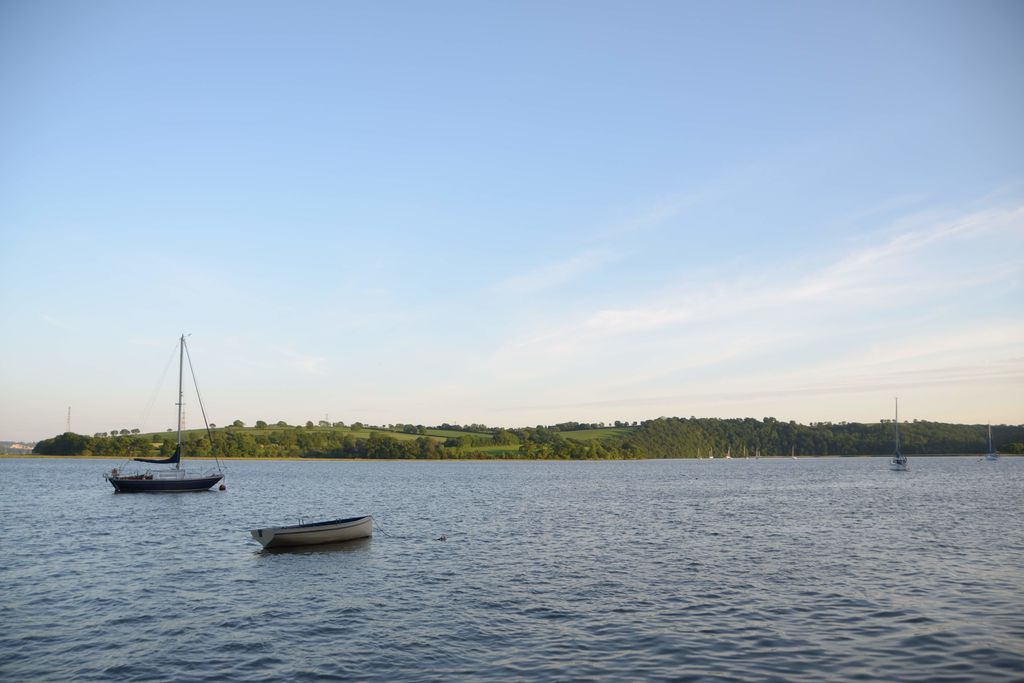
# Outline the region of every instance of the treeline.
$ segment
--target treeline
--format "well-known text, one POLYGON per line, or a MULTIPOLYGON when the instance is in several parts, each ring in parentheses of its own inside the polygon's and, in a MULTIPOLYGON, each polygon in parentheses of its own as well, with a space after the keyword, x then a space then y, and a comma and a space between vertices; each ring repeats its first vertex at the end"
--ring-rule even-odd
MULTIPOLYGON (((505 429, 471 424, 472 429, 448 424, 436 428, 463 434, 449 438, 425 435, 421 426, 403 425, 367 432, 357 422, 350 427, 329 426, 300 428, 259 423, 255 429, 244 429, 238 420, 234 426, 206 433, 197 431, 182 434, 185 457, 209 457, 405 458, 432 459, 487 458, 566 459, 647 458, 687 458, 730 453, 734 457, 761 455, 874 455, 892 453, 894 442, 894 424, 824 423, 805 425, 768 418, 724 419, 690 417, 648 420, 635 427, 619 422, 618 427, 630 427, 577 439, 563 434, 597 427, 582 427, 583 423, 563 423, 547 427, 505 429)), ((87 455, 121 457, 167 457, 174 451, 176 434, 90 436, 68 433, 38 442, 32 452, 45 455, 87 455)), ((903 451, 908 454, 979 454, 988 451, 986 426, 919 421, 899 425, 903 451)), ((1002 453, 1024 453, 1024 425, 992 427, 994 446, 1002 453)))
MULTIPOLYGON (((463 456, 460 448, 449 448, 437 439, 422 437, 412 440, 401 440, 374 431, 366 438, 356 438, 352 434, 337 430, 312 430, 288 429, 255 433, 250 430, 214 430, 209 436, 195 432, 183 435, 183 454, 187 457, 207 457, 214 456, 226 458, 273 457, 443 458, 463 456)), ((73 455, 126 457, 167 457, 173 453, 176 442, 172 435, 150 438, 133 436, 121 437, 92 437, 70 433, 38 442, 33 452, 45 455, 73 455)))
MULTIPOLYGON (((647 457, 706 457, 712 453, 719 457, 729 453, 734 457, 759 453, 763 455, 874 455, 891 453, 895 447, 895 423, 819 423, 808 425, 781 421, 768 417, 758 420, 752 418, 738 419, 691 418, 661 418, 644 422, 626 438, 626 443, 633 446, 647 457)), ((963 454, 984 453, 988 451, 987 427, 982 425, 966 425, 921 421, 900 424, 900 439, 903 452, 907 454, 963 454)), ((993 445, 1004 452, 1013 452, 1019 443, 1024 441, 1024 426, 1001 426, 992 427, 993 445)))
POLYGON ((542 427, 512 431, 521 435, 519 456, 529 459, 597 459, 642 458, 646 456, 636 445, 620 438, 611 436, 603 439, 576 440, 562 436, 557 429, 542 427))
MULTIPOLYGON (((398 423, 400 424, 388 425, 383 429, 411 434, 427 434, 429 430, 457 432, 495 434, 501 431, 513 431, 522 432, 523 428, 511 429, 500 427, 490 427, 486 425, 476 423, 465 425, 447 423, 431 426, 398 423)), ((603 429, 613 427, 623 427, 638 426, 639 422, 632 423, 620 421, 612 423, 597 422, 593 423, 584 423, 571 421, 552 425, 539 425, 534 429, 544 429, 549 431, 562 432, 603 429)))
MULTIPOLYGON (((209 436, 196 432, 183 435, 183 452, 186 457, 208 457, 214 455, 225 458, 266 457, 345 458, 394 459, 460 459, 485 457, 495 459, 602 459, 643 457, 636 448, 619 440, 593 440, 586 442, 565 438, 554 430, 542 427, 517 430, 499 430, 490 436, 477 433, 446 439, 424 436, 413 439, 399 439, 376 430, 361 438, 342 430, 315 430, 293 429, 259 431, 230 429, 213 431, 209 436)), ((38 454, 122 457, 166 457, 172 454, 176 443, 172 435, 149 437, 131 436, 119 437, 92 437, 70 433, 38 442, 33 452, 38 454)))
POLYGON ((574 431, 595 430, 609 428, 625 428, 638 426, 640 423, 636 421, 632 422, 616 420, 616 421, 607 423, 603 422, 591 423, 584 423, 572 421, 554 424, 547 428, 555 431, 564 432, 574 431))

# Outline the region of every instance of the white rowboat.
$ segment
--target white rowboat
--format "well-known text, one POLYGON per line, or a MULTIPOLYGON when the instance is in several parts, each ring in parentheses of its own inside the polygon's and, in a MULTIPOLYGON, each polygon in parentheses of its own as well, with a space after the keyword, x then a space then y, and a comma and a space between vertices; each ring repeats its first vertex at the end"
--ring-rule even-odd
POLYGON ((266 548, 290 547, 333 543, 371 537, 373 529, 373 516, 357 517, 281 527, 275 527, 251 530, 251 535, 266 548))

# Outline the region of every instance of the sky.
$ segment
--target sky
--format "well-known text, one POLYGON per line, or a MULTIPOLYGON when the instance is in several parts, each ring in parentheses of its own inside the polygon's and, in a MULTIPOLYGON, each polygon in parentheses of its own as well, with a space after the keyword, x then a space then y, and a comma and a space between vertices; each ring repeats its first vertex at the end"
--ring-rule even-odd
MULTIPOLYGON (((1000 424, 1024 420, 1024 3, 987 0, 904 2, 340 2, 174 2, 11 0, 0 4, 0 316, 0 439, 36 440, 64 432, 70 407, 72 431, 163 430, 176 424, 176 339, 185 332, 210 421, 265 420, 513 426, 696 416, 867 422, 890 418, 898 395, 901 419, 1000 424)), ((186 392, 186 426, 201 425, 197 401, 186 392)))

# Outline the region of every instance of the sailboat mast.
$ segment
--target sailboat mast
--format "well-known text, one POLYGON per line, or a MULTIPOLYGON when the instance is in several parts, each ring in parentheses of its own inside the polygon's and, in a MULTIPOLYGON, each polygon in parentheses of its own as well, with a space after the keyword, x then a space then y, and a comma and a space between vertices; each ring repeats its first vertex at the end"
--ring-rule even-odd
POLYGON ((896 450, 899 454, 900 446, 899 428, 898 411, 898 397, 895 397, 895 424, 896 446, 896 450))
MULTIPOLYGON (((177 434, 177 445, 178 451, 180 454, 181 442, 182 416, 183 396, 183 367, 184 345, 185 341, 184 334, 181 335, 179 347, 179 396, 178 405, 177 434)), ((180 469, 180 456, 175 464, 175 469, 180 469)))

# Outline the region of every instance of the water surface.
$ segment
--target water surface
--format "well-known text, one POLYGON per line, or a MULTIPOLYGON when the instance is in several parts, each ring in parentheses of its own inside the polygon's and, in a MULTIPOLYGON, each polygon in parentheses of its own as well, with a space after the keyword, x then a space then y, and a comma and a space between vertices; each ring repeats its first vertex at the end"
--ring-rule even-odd
POLYGON ((913 458, 911 473, 889 473, 882 459, 572 462, 228 462, 227 491, 192 494, 116 494, 100 476, 114 461, 1 459, 0 678, 7 680, 476 680, 542 679, 1020 681, 1024 675, 1024 537, 1024 459, 913 458), (370 540, 305 552, 267 553, 247 534, 249 528, 372 513, 382 528, 370 540))

